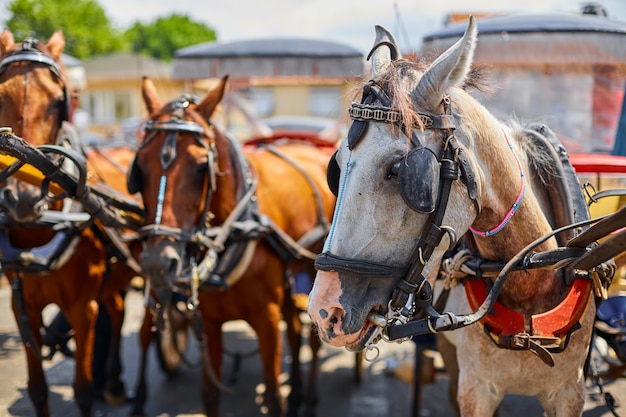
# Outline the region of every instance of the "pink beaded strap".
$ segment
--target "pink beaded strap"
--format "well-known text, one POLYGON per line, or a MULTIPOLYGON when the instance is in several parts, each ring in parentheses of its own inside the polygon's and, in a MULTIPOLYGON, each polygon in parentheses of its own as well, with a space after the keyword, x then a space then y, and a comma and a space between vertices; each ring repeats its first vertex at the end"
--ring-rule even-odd
POLYGON ((471 227, 469 229, 473 234, 479 236, 488 237, 494 235, 502 230, 506 226, 513 216, 519 207, 523 198, 525 190, 525 176, 520 162, 517 156, 513 150, 513 147, 510 142, 504 130, 502 130, 507 143, 513 154, 517 163, 518 167, 520 171, 520 190, 517 198, 508 212, 500 223, 494 228, 487 231, 479 231, 471 227))

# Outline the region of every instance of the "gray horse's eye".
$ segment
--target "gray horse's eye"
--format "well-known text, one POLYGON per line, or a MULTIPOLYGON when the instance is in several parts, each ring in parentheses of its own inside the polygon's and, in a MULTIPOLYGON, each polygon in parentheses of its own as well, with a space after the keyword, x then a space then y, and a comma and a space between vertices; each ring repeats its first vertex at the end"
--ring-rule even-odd
POLYGON ((399 161, 390 165, 387 171, 386 178, 388 180, 392 178, 397 178, 400 167, 401 162, 399 161))

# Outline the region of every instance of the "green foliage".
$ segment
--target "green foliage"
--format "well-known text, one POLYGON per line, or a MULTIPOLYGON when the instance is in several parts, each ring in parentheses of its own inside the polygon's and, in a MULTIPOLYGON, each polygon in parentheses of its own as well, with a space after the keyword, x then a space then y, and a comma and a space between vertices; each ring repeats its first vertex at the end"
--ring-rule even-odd
POLYGON ((150 23, 146 24, 137 21, 128 29, 122 33, 114 28, 97 0, 13 0, 6 6, 10 16, 5 23, 6 27, 14 33, 17 43, 29 35, 45 41, 57 30, 62 29, 66 40, 65 52, 80 59, 122 50, 127 50, 152 56, 158 59, 169 61, 177 49, 204 42, 215 40, 217 35, 213 29, 201 23, 195 22, 185 15, 173 14, 166 17, 161 17, 150 23))
POLYGON ((124 49, 124 45, 121 36, 111 25, 103 9, 96 0, 12 0, 7 7, 11 17, 5 22, 6 27, 12 31, 17 42, 28 36, 33 36, 42 40, 46 40, 57 30, 62 29, 66 40, 65 52, 80 59, 84 59, 96 55, 124 49))
POLYGON ((124 34, 126 40, 131 46, 133 52, 146 54, 162 60, 168 61, 172 59, 175 51, 182 48, 204 42, 216 40, 216 34, 214 30, 201 23, 194 22, 186 15, 173 14, 166 17, 162 17, 149 24, 143 24, 138 21, 130 28, 124 34))

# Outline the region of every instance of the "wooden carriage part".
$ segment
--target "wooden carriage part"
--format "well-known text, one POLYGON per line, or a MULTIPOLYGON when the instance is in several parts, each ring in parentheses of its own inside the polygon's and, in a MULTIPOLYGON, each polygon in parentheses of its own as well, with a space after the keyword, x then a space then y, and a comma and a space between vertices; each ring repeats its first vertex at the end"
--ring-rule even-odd
POLYGON ((0 176, 3 180, 13 175, 18 179, 36 186, 45 187, 47 191, 55 195, 61 195, 65 193, 68 197, 80 202, 84 210, 107 227, 137 229, 143 223, 143 209, 136 201, 100 184, 87 183, 87 165, 83 156, 72 150, 50 145, 35 147, 31 146, 23 139, 10 133, 2 132, 0 138, 0 176), (62 165, 65 160, 70 160, 76 168, 77 175, 66 171, 62 165), (55 162, 49 154, 56 154, 60 162, 55 162))

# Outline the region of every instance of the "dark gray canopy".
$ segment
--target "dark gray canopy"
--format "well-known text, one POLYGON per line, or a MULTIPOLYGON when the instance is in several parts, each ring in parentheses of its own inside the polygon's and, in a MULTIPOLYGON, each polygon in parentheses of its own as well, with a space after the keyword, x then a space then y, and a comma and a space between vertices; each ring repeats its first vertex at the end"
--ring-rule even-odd
MULTIPOLYGON (((478 20, 479 35, 483 34, 504 33, 559 32, 597 32, 626 34, 626 22, 613 21, 603 17, 588 15, 560 14, 555 13, 551 14, 524 14, 508 15, 484 18, 478 20)), ((440 30, 431 33, 424 36, 424 42, 449 37, 459 38, 462 36, 467 25, 466 23, 458 23, 447 26, 440 30)))
POLYGON ((320 40, 292 38, 278 38, 274 39, 263 39, 239 41, 227 43, 212 42, 202 43, 178 50, 174 56, 182 58, 207 57, 219 58, 228 57, 251 57, 255 56, 270 57, 286 57, 290 56, 307 57, 361 57, 362 53, 355 49, 344 44, 320 40))

